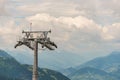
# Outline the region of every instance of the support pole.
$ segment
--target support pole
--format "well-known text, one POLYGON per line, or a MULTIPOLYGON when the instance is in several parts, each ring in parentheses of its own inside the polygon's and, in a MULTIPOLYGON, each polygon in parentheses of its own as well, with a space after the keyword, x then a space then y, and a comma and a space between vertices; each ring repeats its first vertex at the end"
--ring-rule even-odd
POLYGON ((34 59, 33 72, 32 80, 38 80, 38 46, 37 39, 35 39, 34 44, 34 59))
POLYGON ((51 33, 51 29, 50 31, 33 31, 29 30, 31 31, 23 31, 22 33, 26 34, 25 35, 22 39, 18 41, 18 42, 15 46, 15 48, 18 46, 24 45, 28 47, 33 50, 34 50, 34 62, 33 67, 32 80, 39 80, 38 73, 38 41, 39 43, 40 44, 43 46, 44 46, 50 50, 54 50, 54 48, 57 48, 56 44, 53 43, 55 42, 50 41, 50 39, 51 38, 47 37, 48 33, 51 33), (35 35, 38 34, 41 36, 34 37, 30 37, 33 36, 35 34, 35 35), (34 44, 34 48, 33 46, 31 42, 35 43, 34 44))

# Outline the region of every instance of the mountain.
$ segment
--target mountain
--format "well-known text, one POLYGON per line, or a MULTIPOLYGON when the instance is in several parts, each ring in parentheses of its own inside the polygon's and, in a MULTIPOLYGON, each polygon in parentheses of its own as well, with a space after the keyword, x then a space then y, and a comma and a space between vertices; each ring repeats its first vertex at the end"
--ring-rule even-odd
POLYGON ((112 52, 110 55, 103 57, 99 57, 94 59, 82 64, 81 65, 76 67, 72 67, 65 69, 61 70, 62 73, 67 76, 72 80, 119 80, 120 78, 120 62, 119 64, 120 60, 120 52, 114 51, 116 52, 112 52))
POLYGON ((71 67, 69 68, 68 68, 60 70, 60 72, 67 76, 69 76, 67 75, 73 73, 77 70, 75 68, 71 67))
POLYGON ((109 68, 109 73, 119 78, 120 80, 120 66, 113 66, 109 68))
MULTIPOLYGON (((32 74, 32 66, 28 65, 25 65, 21 64, 8 54, 4 51, 2 50, 0 50, 0 79, 5 80, 31 80, 32 74)), ((70 80, 70 79, 60 73, 53 70, 51 70, 43 68, 39 68, 39 80, 70 80)))
POLYGON ((0 79, 3 80, 21 80, 19 79, 14 78, 14 79, 6 76, 2 76, 0 73, 0 79))
POLYGON ((31 73, 26 69, 18 62, 12 57, 5 52, 6 51, 1 50, 0 53, 0 74, 5 76, 10 77, 14 79, 15 78, 22 79, 20 80, 25 79, 27 80, 27 78, 31 79, 30 78, 28 74, 29 73, 31 73), (7 58, 6 56, 7 54, 7 58), (16 74, 17 72, 17 76, 16 74))
MULTIPOLYGON (((60 73, 53 70, 51 70, 44 68, 38 68, 38 72, 39 76, 38 74, 40 80, 71 80, 69 79, 60 73)), ((32 71, 32 66, 28 65, 24 65, 24 67, 25 67, 30 71, 32 71)))
POLYGON ((120 60, 120 52, 116 51, 115 51, 110 54, 106 56, 102 57, 98 57, 89 61, 86 62, 76 67, 71 67, 61 70, 60 72, 67 76, 68 75, 82 68, 87 67, 97 68, 98 69, 103 70, 109 73, 114 72, 118 70, 120 70, 120 62, 119 64, 120 60))
POLYGON ((82 68, 73 73, 67 76, 70 77, 71 80, 119 80, 119 79, 102 70, 97 69, 89 67, 86 67, 82 68))
MULTIPOLYGON (((60 52, 62 51, 56 51, 58 50, 52 51, 46 51, 48 50, 40 52, 39 51, 39 56, 38 61, 39 59, 39 67, 44 68, 48 68, 54 70, 61 71, 63 69, 70 67, 75 67, 75 66, 80 64, 81 63, 85 62, 84 57, 81 56, 81 55, 70 52, 64 51, 60 52)), ((33 63, 33 53, 32 51, 26 52, 27 51, 23 52, 25 51, 21 52, 23 51, 19 52, 15 52, 9 51, 9 53, 13 53, 11 55, 15 57, 16 60, 23 64, 28 64, 32 65, 33 63)))
POLYGON ((8 54, 6 54, 8 53, 3 50, 0 50, 0 57, 8 58, 12 58, 12 56, 11 56, 8 54))
POLYGON ((112 52, 110 55, 103 57, 96 58, 85 63, 81 65, 76 67, 76 69, 79 69, 83 67, 91 67, 103 70, 107 72, 112 72, 112 70, 116 70, 112 68, 114 67, 118 68, 116 67, 120 66, 120 52, 112 52))

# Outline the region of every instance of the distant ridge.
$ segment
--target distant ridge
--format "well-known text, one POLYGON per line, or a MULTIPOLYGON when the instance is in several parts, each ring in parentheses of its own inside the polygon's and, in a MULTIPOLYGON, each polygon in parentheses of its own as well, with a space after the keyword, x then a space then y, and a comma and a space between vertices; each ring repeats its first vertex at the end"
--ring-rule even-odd
POLYGON ((0 57, 9 58, 14 58, 8 54, 8 53, 3 50, 0 49, 0 57))
POLYGON ((120 52, 119 51, 115 51, 110 54, 110 55, 103 57, 96 58, 85 63, 81 65, 76 67, 76 69, 79 69, 83 67, 91 67, 103 70, 107 70, 109 67, 114 66, 120 65, 120 52))
POLYGON ((111 53, 108 55, 103 57, 99 57, 91 60, 80 65, 75 67, 71 67, 66 69, 62 71, 61 72, 68 76, 71 80, 120 80, 120 51, 115 51, 111 53))

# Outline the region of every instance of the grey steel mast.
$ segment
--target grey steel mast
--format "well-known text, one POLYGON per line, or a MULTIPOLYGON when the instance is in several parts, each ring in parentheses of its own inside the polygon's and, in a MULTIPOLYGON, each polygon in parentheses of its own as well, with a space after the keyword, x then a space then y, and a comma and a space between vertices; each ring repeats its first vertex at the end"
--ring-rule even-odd
POLYGON ((50 38, 47 36, 49 32, 50 33, 51 33, 51 29, 50 31, 25 31, 21 32, 24 34, 24 37, 21 37, 23 38, 18 41, 16 42, 18 42, 15 46, 15 48, 19 46, 24 45, 31 49, 32 50, 34 50, 34 58, 33 71, 32 80, 39 80, 38 77, 38 44, 42 44, 41 45, 43 49, 44 47, 50 50, 53 50, 58 47, 57 46, 54 42, 50 41, 50 38), (38 35, 35 37, 33 36, 38 35))

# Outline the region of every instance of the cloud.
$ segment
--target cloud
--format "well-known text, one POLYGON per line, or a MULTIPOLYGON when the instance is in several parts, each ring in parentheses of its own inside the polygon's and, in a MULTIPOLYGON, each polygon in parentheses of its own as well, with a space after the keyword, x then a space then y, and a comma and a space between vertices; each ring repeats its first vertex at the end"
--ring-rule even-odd
POLYGON ((54 16, 70 16, 75 15, 79 13, 75 8, 76 8, 76 5, 74 3, 70 3, 69 1, 69 5, 66 1, 57 1, 53 0, 49 0, 47 1, 39 1, 35 3, 35 2, 27 4, 20 6, 18 6, 18 8, 19 10, 24 12, 24 14, 33 14, 42 13, 46 13, 50 14, 54 16))
POLYGON ((93 1, 87 0, 33 0, 15 0, 11 1, 5 0, 1 0, 0 5, 0 11, 2 16, 0 19, 1 42, 0 42, 3 46, 7 46, 7 47, 12 45, 15 44, 16 35, 20 35, 21 32, 24 28, 25 30, 29 28, 29 23, 33 22, 32 29, 35 30, 47 30, 51 29, 52 30, 52 34, 50 34, 52 40, 56 42, 59 46, 59 50, 66 49, 64 50, 72 51, 76 53, 85 53, 94 52, 96 53, 104 50, 104 52, 107 51, 118 50, 118 47, 120 47, 119 43, 120 39, 119 35, 120 29, 120 15, 119 8, 120 4, 118 0, 91 0, 93 1), (8 18, 6 15, 7 12, 14 15, 8 18), (9 2, 9 5, 5 5, 8 4, 9 2))
POLYGON ((1 17, 0 18, 0 44, 1 44, 0 46, 2 49, 6 49, 13 50, 14 46, 16 43, 16 42, 19 38, 20 36, 21 38, 21 34, 23 33, 21 33, 23 29, 27 29, 25 28, 24 20, 20 23, 23 23, 24 25, 20 24, 22 25, 18 25, 17 20, 16 19, 12 17, 7 17, 9 16, 5 17, 7 16, 3 16, 1 17))
POLYGON ((5 13, 6 15, 6 11, 5 6, 6 0, 0 0, 0 16, 4 15, 5 13))
MULTIPOLYGON (((57 17, 52 16, 49 14, 43 13, 41 14, 37 14, 26 18, 27 21, 32 22, 33 22, 33 26, 35 30, 36 29, 47 30, 52 29, 53 33, 52 34, 52 38, 53 36, 55 43, 56 41, 59 46, 60 44, 60 48, 63 49, 70 50, 71 47, 71 50, 79 50, 76 52, 79 52, 80 48, 83 49, 83 48, 89 51, 92 50, 94 50, 94 48, 98 48, 95 50, 99 50, 99 48, 100 46, 104 48, 105 48, 104 46, 109 44, 112 47, 111 43, 116 44, 116 40, 117 41, 120 39, 118 33, 119 35, 120 29, 120 23, 116 23, 111 25, 102 26, 98 24, 93 20, 83 16, 69 17, 63 17, 65 16, 57 17)), ((118 42, 117 42, 118 44, 120 43, 118 42)), ((102 51, 102 48, 101 49, 102 51)))
POLYGON ((67 32, 69 35, 69 37, 71 33, 78 32, 80 33, 80 31, 85 33, 91 35, 88 33, 92 33, 90 34, 95 36, 94 33, 95 31, 95 33, 100 32, 101 28, 101 27, 92 20, 82 16, 72 17, 55 17, 48 14, 44 14, 44 13, 42 14, 37 14, 33 16, 27 17, 26 20, 30 21, 28 22, 33 22, 33 27, 39 29, 37 28, 46 29, 52 28, 53 30, 57 30, 54 32, 58 33, 56 32, 60 33, 58 32, 64 33, 61 35, 65 36, 63 34, 67 32))
POLYGON ((0 33, 0 37, 1 37, 1 45, 8 47, 8 45, 11 45, 11 43, 13 43, 15 35, 17 33, 18 30, 17 29, 15 25, 15 22, 12 20, 3 23, 3 25, 0 25, 0 31, 1 33, 0 33), (13 39, 13 40, 12 39, 13 39), (6 45, 7 45, 7 46, 6 45))
POLYGON ((103 38, 105 39, 114 41, 119 43, 120 41, 120 36, 119 38, 120 30, 120 23, 115 23, 113 24, 103 28, 104 37, 103 38))
POLYGON ((19 13, 17 14, 21 15, 28 16, 34 15, 40 13, 44 13, 49 14, 56 17, 65 16, 63 17, 68 17, 83 16, 93 20, 98 24, 103 25, 111 25, 116 22, 119 22, 120 20, 119 16, 120 12, 119 10, 120 4, 118 0, 91 0, 93 1, 87 0, 60 0, 62 1, 56 0, 46 0, 42 1, 44 0, 37 1, 39 0, 31 1, 33 0, 19 1, 19 0, 17 1, 22 3, 20 4, 22 5, 16 6, 16 8, 19 13))

